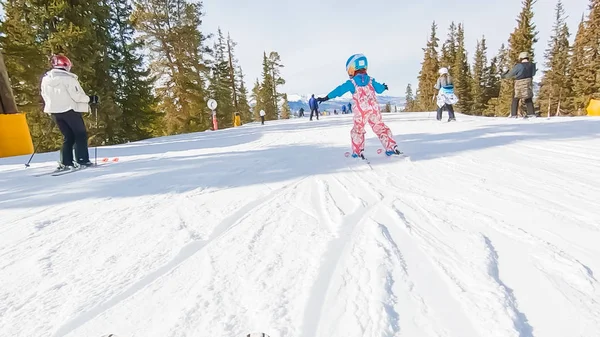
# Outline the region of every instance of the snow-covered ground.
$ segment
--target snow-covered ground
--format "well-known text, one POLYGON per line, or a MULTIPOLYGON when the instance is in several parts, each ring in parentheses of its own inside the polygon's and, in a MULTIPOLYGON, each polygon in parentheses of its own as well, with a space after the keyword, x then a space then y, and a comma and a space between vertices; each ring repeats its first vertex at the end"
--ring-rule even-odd
POLYGON ((484 118, 459 115, 456 123, 436 123, 433 113, 409 113, 384 116, 410 160, 377 155, 378 141, 368 128, 367 154, 374 168, 344 155, 349 149, 350 116, 329 116, 310 123, 307 118, 246 125, 240 128, 169 137, 98 149, 99 158, 118 156, 120 162, 59 177, 32 175, 53 169, 58 153, 36 155, 30 168, 23 167, 28 157, 0 159, 0 337, 96 337, 111 333, 124 337, 242 337, 251 332, 263 332, 273 337, 373 337, 378 336, 527 337, 600 337, 600 154, 600 119, 588 117, 522 120, 484 118))

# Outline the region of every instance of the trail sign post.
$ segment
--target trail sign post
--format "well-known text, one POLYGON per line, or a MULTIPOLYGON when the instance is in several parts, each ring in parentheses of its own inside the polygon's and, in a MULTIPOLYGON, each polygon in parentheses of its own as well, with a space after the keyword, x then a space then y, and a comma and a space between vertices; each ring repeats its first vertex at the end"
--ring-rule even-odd
POLYGON ((216 114, 216 109, 218 105, 215 99, 209 99, 207 103, 207 104, 210 110, 211 108, 212 113, 213 125, 213 129, 216 131, 218 128, 218 124, 216 114))

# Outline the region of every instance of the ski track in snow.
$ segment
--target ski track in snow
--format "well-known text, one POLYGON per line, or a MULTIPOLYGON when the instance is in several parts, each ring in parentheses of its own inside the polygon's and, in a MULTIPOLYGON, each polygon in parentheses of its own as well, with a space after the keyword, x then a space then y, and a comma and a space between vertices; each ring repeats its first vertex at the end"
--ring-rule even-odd
POLYGON ((534 337, 591 336, 600 334, 600 289, 597 278, 600 267, 600 213, 595 207, 600 194, 598 138, 600 119, 562 118, 522 121, 459 115, 457 123, 435 123, 425 113, 384 115, 408 159, 390 158, 374 153, 381 146, 369 129, 366 154, 372 167, 343 155, 349 145, 350 116, 333 116, 310 122, 306 120, 279 121, 227 130, 161 138, 98 149, 102 156, 119 156, 121 161, 103 168, 57 177, 31 177, 29 171, 44 172, 57 154, 37 154, 31 168, 22 170, 21 158, 0 159, 0 335, 53 337, 99 336, 111 333, 121 336, 244 336, 251 331, 264 332, 273 337, 346 337, 455 336, 534 337))

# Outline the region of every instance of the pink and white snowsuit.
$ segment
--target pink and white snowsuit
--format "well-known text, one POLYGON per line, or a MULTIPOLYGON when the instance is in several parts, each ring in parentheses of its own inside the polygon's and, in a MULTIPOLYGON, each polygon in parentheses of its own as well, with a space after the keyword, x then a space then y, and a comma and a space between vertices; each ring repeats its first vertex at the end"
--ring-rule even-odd
POLYGON ((386 151, 393 150, 396 144, 391 131, 383 122, 382 117, 377 99, 375 90, 372 83, 373 79, 371 77, 367 86, 358 86, 353 78, 351 81, 355 88, 355 92, 353 96, 354 105, 353 116, 354 125, 351 131, 352 151, 356 154, 361 154, 364 149, 365 135, 365 123, 368 122, 372 129, 380 140, 382 145, 386 151))

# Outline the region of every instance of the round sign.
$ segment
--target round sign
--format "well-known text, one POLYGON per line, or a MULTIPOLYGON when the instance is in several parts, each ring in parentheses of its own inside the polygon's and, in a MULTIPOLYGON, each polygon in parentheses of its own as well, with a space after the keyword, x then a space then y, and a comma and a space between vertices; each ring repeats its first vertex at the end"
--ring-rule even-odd
POLYGON ((209 108, 209 109, 214 110, 217 108, 217 102, 213 99, 209 99, 207 103, 207 104, 209 108))

